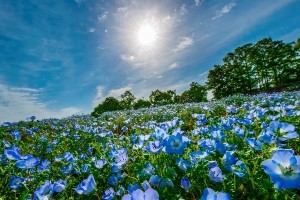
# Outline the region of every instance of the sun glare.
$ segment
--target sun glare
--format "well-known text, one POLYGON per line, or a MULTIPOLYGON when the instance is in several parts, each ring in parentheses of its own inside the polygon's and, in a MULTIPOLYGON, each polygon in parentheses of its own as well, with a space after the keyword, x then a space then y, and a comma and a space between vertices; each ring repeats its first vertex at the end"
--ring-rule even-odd
POLYGON ((157 33, 156 31, 152 26, 148 25, 144 25, 140 27, 137 36, 138 42, 142 45, 149 46, 153 44, 156 41, 157 37, 157 33))

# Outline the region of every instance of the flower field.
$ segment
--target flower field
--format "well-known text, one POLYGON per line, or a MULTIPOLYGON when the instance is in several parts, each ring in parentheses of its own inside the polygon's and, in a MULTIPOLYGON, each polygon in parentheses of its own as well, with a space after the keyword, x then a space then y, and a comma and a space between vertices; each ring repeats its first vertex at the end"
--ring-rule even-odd
POLYGON ((97 118, 87 115, 70 117, 63 119, 48 119, 37 121, 34 116, 17 123, 4 122, 0 129, 0 179, 0 199, 100 199, 147 200, 166 199, 170 200, 223 199, 300 199, 300 141, 299 137, 300 127, 300 92, 286 93, 262 94, 250 97, 235 96, 214 102, 195 104, 182 104, 127 111, 106 113, 97 118))

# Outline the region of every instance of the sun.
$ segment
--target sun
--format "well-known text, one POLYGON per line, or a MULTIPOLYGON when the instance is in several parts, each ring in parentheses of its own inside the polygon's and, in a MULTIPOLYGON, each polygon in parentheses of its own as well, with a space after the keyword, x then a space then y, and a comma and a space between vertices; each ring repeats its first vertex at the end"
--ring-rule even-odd
POLYGON ((153 44, 157 39, 157 32, 153 26, 147 24, 140 27, 137 33, 137 37, 139 44, 143 45, 144 46, 149 46, 153 44))

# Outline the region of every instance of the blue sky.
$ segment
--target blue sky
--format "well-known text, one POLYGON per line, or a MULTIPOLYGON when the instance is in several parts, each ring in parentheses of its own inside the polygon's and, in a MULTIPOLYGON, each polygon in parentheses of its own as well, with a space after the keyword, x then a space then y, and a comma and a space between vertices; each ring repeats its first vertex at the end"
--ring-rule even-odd
POLYGON ((224 56, 237 47, 246 43, 255 42, 263 38, 268 37, 286 42, 292 42, 300 37, 300 0, 266 0, 262 1, 214 0, 144 0, 42 0, 12 1, 0 0, 0 122, 22 120, 29 116, 34 115, 39 118, 60 117, 91 112, 94 107, 108 96, 118 97, 126 90, 131 90, 137 98, 147 98, 152 90, 159 89, 163 90, 174 89, 179 93, 188 88, 189 84, 193 81, 204 84, 209 70, 213 68, 213 64, 221 64, 224 56), (137 34, 140 28, 146 24, 151 26, 155 30, 156 40, 149 46, 140 45, 137 34))

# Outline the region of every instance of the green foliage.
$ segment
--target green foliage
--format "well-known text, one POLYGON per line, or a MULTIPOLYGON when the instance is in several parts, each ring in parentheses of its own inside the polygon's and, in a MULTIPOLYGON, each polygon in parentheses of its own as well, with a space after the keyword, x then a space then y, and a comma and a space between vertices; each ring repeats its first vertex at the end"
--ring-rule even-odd
POLYGON ((284 43, 281 41, 274 41, 270 38, 265 38, 254 44, 246 44, 237 48, 232 52, 228 53, 223 59, 223 65, 215 65, 213 69, 209 71, 207 84, 209 89, 213 90, 214 97, 218 99, 238 93, 245 94, 252 94, 264 91, 282 90, 291 87, 289 86, 299 85, 300 77, 299 40, 297 42, 294 46, 293 43, 284 43))
POLYGON ((138 100, 138 101, 134 103, 133 108, 136 109, 143 108, 147 108, 151 106, 151 103, 149 101, 141 99, 138 100))
POLYGON ((91 115, 96 117, 101 116, 99 115, 105 112, 110 111, 120 110, 121 108, 119 101, 116 98, 112 97, 107 97, 104 102, 98 105, 94 110, 91 115))
POLYGON ((207 91, 206 87, 201 85, 196 82, 192 82, 190 85, 190 86, 189 90, 183 92, 180 97, 180 102, 183 103, 190 103, 203 102, 207 101, 207 91))

